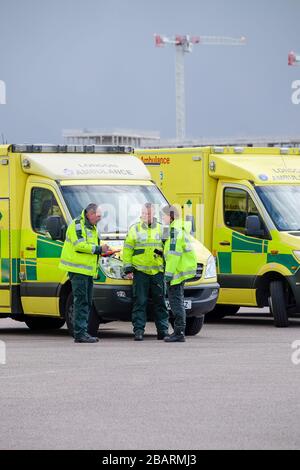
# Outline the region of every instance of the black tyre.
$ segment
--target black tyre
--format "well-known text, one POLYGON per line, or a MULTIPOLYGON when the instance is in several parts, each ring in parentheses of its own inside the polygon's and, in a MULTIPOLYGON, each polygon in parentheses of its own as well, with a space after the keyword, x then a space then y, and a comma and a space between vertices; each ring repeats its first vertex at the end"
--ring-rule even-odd
POLYGON ((205 321, 206 323, 213 322, 220 320, 226 316, 235 315, 238 311, 240 307, 241 306, 233 305, 216 305, 214 309, 210 312, 207 313, 205 317, 205 321))
MULTIPOLYGON (((196 317, 190 317, 186 318, 186 324, 185 335, 188 336, 193 336, 199 333, 204 323, 204 316, 202 316, 198 318, 196 317)), ((174 317, 172 316, 170 317, 169 318, 169 322, 174 330, 174 317)))
POLYGON ((71 336, 74 336, 74 312, 73 295, 71 292, 68 296, 66 304, 65 314, 65 318, 68 330, 71 336))
POLYGON ((200 316, 202 317, 188 317, 186 320, 186 324, 185 335, 188 336, 193 336, 198 334, 202 328, 202 327, 204 323, 204 316, 200 316))
POLYGON ((33 317, 29 317, 25 319, 25 324, 32 330, 49 330, 58 329, 62 327, 65 323, 65 320, 60 318, 47 318, 33 317))
POLYGON ((288 327, 289 323, 287 309, 287 300, 286 302, 287 296, 284 287, 284 285, 282 281, 277 280, 270 283, 270 296, 269 300, 270 308, 274 318, 274 325, 277 327, 288 327))

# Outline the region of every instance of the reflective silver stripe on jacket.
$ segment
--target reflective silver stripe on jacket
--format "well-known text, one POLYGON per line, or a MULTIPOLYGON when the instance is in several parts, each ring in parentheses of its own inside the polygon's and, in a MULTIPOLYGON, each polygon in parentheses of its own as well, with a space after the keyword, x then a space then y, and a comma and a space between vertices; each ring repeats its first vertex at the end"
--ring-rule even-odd
POLYGON ((79 224, 75 224, 75 229, 77 230, 81 230, 82 228, 80 222, 79 224))
POLYGON ((173 276, 173 280, 178 279, 182 277, 184 277, 188 275, 194 276, 195 274, 196 276, 196 270, 191 271, 181 272, 173 276))
POLYGON ((182 254, 182 252, 174 251, 175 250, 171 250, 167 252, 165 256, 172 255, 177 256, 181 256, 182 254))
POLYGON ((77 264, 78 263, 73 263, 62 260, 61 259, 60 263, 66 266, 71 267, 93 271, 94 268, 89 266, 77 264))
POLYGON ((135 268, 147 271, 154 270, 152 269, 159 270, 163 270, 163 266, 148 266, 134 265, 135 268))
POLYGON ((127 243, 124 243, 123 247, 125 248, 132 249, 135 247, 127 243))
POLYGON ((92 245, 92 253, 94 254, 96 250, 97 246, 98 245, 92 245))
POLYGON ((78 244, 86 241, 85 238, 81 238, 76 241, 74 242, 73 243, 74 246, 78 245, 78 244))
POLYGON ((162 243, 155 242, 153 243, 139 243, 135 245, 135 248, 153 247, 162 247, 162 243))
POLYGON ((173 277, 173 273, 169 272, 165 272, 165 276, 172 277, 173 277))

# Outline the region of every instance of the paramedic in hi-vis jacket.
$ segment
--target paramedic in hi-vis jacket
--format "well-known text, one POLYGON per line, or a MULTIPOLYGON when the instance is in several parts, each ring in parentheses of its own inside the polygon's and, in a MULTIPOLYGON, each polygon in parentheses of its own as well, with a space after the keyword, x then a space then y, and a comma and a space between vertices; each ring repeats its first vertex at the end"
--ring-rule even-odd
POLYGON ((72 221, 68 227, 59 266, 62 270, 67 271, 71 282, 74 301, 74 338, 76 343, 94 343, 98 341, 98 338, 89 335, 87 331, 89 317, 92 306, 93 278, 96 278, 98 273, 98 258, 101 253, 106 253, 109 249, 108 245, 99 246, 99 240, 96 225, 101 219, 101 209, 96 204, 91 203, 82 211, 81 215, 72 221))
POLYGON ((154 216, 155 212, 154 206, 150 203, 146 203, 142 208, 141 219, 139 222, 131 226, 124 243, 123 259, 124 265, 124 272, 128 274, 133 272, 133 302, 132 319, 134 336, 134 340, 142 342, 147 318, 147 306, 150 292, 153 305, 155 322, 157 330, 157 339, 164 339, 168 334, 168 314, 165 301, 164 265, 163 254, 162 224, 158 222, 154 216))
POLYGON ((165 280, 167 284, 168 296, 171 310, 174 316, 174 333, 164 338, 164 342, 185 342, 185 337, 186 315, 184 304, 184 282, 188 279, 192 278, 196 275, 197 261, 195 253, 192 247, 190 234, 187 225, 179 216, 178 209, 174 206, 166 206, 162 209, 163 217, 163 221, 165 225, 169 225, 169 237, 166 241, 164 247, 165 269, 165 280))

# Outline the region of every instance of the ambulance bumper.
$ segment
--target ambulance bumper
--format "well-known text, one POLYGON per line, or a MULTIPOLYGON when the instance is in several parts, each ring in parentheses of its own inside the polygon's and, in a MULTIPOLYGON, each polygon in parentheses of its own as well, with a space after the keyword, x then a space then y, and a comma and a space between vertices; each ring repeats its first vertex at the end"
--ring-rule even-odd
POLYGON ((100 285, 94 284, 93 295, 93 303, 98 314, 101 319, 107 321, 131 321, 132 303, 132 286, 105 285, 105 284, 100 285))
POLYGON ((191 308, 186 308, 186 313, 187 317, 200 317, 214 309, 218 298, 220 285, 217 283, 212 283, 210 284, 204 284, 197 286, 186 286, 184 290, 185 294, 185 302, 191 300, 191 308))
MULTIPOLYGON (((96 310, 100 318, 105 321, 131 321, 132 303, 132 286, 100 285, 94 285, 93 300, 96 310)), ((185 296, 186 312, 187 316, 195 317, 199 317, 213 310, 216 304, 219 291, 219 283, 212 283, 198 286, 185 286, 185 296)), ((148 320, 153 319, 151 305, 151 299, 148 306, 148 320)))

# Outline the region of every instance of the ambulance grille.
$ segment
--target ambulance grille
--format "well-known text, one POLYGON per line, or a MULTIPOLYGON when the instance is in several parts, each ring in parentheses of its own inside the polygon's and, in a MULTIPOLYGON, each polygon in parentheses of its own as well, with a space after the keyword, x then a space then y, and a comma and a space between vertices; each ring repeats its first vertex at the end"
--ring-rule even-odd
POLYGON ((203 272, 203 264, 199 263, 197 265, 196 275, 192 278, 187 280, 189 281, 187 282, 194 282, 200 280, 202 276, 203 272))

